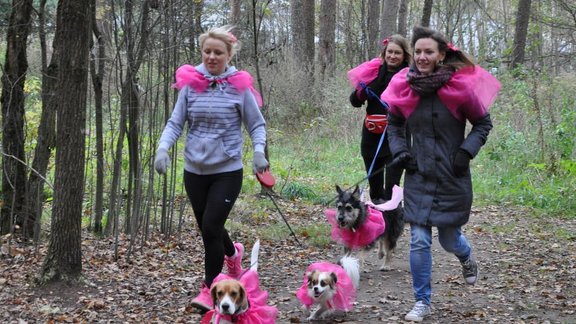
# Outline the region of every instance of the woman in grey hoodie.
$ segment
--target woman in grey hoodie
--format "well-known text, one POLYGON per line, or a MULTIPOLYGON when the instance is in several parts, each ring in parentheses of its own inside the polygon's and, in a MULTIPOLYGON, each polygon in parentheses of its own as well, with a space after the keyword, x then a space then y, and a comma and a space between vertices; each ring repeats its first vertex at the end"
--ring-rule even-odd
POLYGON ((237 277, 242 273, 241 262, 244 248, 242 244, 231 240, 224 226, 230 212, 241 190, 243 175, 242 152, 243 143, 242 124, 250 135, 254 151, 253 172, 263 172, 269 165, 264 153, 266 138, 265 121, 260 111, 261 97, 253 88, 251 75, 244 71, 239 71, 229 63, 240 45, 227 26, 211 29, 199 37, 199 41, 202 53, 202 64, 196 66, 184 65, 177 69, 175 88, 179 89, 179 95, 173 111, 160 138, 154 165, 157 172, 164 175, 170 162, 168 151, 180 136, 186 122, 188 127, 185 147, 184 184, 201 233, 205 249, 205 279, 200 289, 200 293, 192 300, 192 305, 205 312, 213 308, 213 303, 209 292, 209 288, 213 280, 222 270, 225 262, 230 276, 237 277))

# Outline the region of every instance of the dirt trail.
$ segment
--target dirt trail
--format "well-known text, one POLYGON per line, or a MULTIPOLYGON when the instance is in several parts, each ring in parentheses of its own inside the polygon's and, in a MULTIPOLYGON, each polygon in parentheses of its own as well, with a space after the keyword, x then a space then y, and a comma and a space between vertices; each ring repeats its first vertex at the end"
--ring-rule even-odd
MULTIPOLYGON (((464 283, 459 262, 454 256, 444 251, 439 245, 435 230, 433 245, 433 313, 425 322, 435 323, 493 322, 498 323, 576 323, 576 221, 564 221, 545 219, 526 219, 521 211, 513 209, 490 207, 474 211, 471 221, 465 226, 464 230, 475 251, 480 267, 480 278, 476 286, 469 286, 464 283), (560 235, 560 241, 553 238, 560 235)), ((324 323, 386 323, 401 322, 414 303, 408 259, 409 249, 409 225, 398 243, 398 248, 392 263, 393 271, 383 272, 378 270, 380 263, 375 250, 363 254, 362 277, 355 309, 344 316, 335 316, 324 323)), ((298 260, 276 257, 273 262, 276 266, 263 269, 263 280, 270 288, 271 294, 282 312, 281 323, 306 321, 292 292, 301 284, 302 274, 308 263, 322 259, 320 251, 311 255, 300 255, 298 260), (277 268, 286 275, 279 279, 277 268)), ((336 260, 340 249, 334 246, 327 250, 329 260, 336 260)))
MULTIPOLYGON (((442 250, 435 237, 433 245, 433 313, 425 323, 576 323, 576 220, 565 221, 546 218, 527 219, 519 208, 489 207, 475 210, 470 223, 463 229, 474 247, 480 266, 480 279, 475 287, 464 285, 458 260, 442 250)), ((188 305, 191 292, 195 292, 201 279, 203 252, 201 242, 195 231, 187 230, 177 239, 168 243, 157 238, 144 243, 142 249, 134 254, 130 264, 125 259, 128 240, 122 237, 121 260, 114 263, 112 256, 112 240, 98 240, 89 237, 84 240, 84 267, 85 283, 78 286, 55 285, 35 289, 30 280, 40 267, 46 247, 40 247, 39 254, 34 256, 33 247, 15 246, 9 254, 4 245, 0 255, 0 323, 86 322, 173 323, 198 323, 200 318, 188 305)), ((408 261, 408 225, 392 261, 393 271, 381 272, 375 250, 364 254, 361 281, 355 309, 347 314, 339 314, 319 323, 400 323, 414 304, 408 261)), ((304 270, 312 262, 322 260, 335 261, 342 249, 334 245, 322 248, 299 248, 292 239, 278 241, 261 240, 259 272, 262 286, 270 293, 270 302, 278 307, 280 314, 278 323, 298 323, 307 321, 294 294, 301 284, 304 270)), ((290 201, 283 204, 291 223, 306 226, 322 220, 321 208, 312 206, 294 207, 290 201)), ((233 238, 245 241, 248 250, 265 223, 234 230, 233 238)))

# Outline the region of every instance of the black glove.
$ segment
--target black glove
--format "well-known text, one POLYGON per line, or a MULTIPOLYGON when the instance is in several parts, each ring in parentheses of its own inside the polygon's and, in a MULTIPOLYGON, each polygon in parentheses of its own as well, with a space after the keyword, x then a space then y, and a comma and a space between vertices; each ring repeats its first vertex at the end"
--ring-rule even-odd
POLYGON ((468 172, 471 158, 470 154, 466 151, 462 149, 459 149, 456 154, 454 158, 453 165, 453 171, 456 177, 461 177, 465 176, 468 172))
POLYGON ((415 172, 418 170, 416 161, 410 153, 406 151, 404 151, 397 154, 388 166, 391 167, 397 166, 406 169, 407 172, 415 172))
POLYGON ((366 96, 363 90, 353 90, 351 94, 349 99, 352 106, 357 108, 362 106, 366 99, 366 96))

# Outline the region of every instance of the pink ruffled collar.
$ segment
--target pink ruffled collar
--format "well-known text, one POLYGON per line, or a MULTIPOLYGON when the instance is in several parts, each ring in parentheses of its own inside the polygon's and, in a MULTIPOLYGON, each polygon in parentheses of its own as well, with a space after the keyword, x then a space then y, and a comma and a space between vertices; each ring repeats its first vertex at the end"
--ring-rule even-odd
POLYGON ((341 266, 327 262, 317 262, 310 265, 304 274, 303 283, 297 292, 296 295, 299 300, 306 308, 310 308, 314 303, 314 301, 308 294, 307 274, 315 270, 326 272, 333 272, 337 275, 336 289, 336 293, 330 303, 332 309, 343 311, 348 311, 353 308, 353 304, 356 298, 356 290, 352 281, 346 272, 341 266))
POLYGON ((204 92, 208 87, 210 83, 215 82, 220 84, 225 83, 229 83, 240 92, 244 92, 248 88, 255 97, 259 108, 263 105, 261 94, 253 87, 253 78, 247 71, 238 71, 222 78, 215 76, 209 76, 205 75, 199 71, 194 66, 186 64, 179 67, 175 74, 176 81, 173 85, 173 87, 179 90, 185 86, 189 86, 197 92, 204 92))
MULTIPOLYGON (((499 81, 487 71, 478 66, 469 66, 461 69, 454 73, 451 79, 437 91, 438 97, 456 119, 463 122, 467 119, 473 121, 477 120, 485 116, 488 112, 490 107, 495 100, 501 86, 499 81)), ((390 112, 394 114, 400 114, 407 118, 414 112, 420 100, 420 96, 410 88, 406 78, 409 68, 405 68, 395 75, 381 96, 382 100, 390 105, 390 112)))
POLYGON ((336 219, 336 209, 327 209, 324 213, 332 227, 331 234, 332 240, 351 249, 359 249, 364 248, 375 241, 385 231, 386 225, 382 213, 391 210, 396 209, 399 205, 403 198, 403 189, 396 185, 392 188, 392 198, 386 203, 375 205, 370 201, 365 201, 367 216, 364 222, 356 230, 352 230, 340 227, 336 219))
MULTIPOLYGON (((243 313, 231 316, 219 314, 214 308, 205 314, 201 322, 203 324, 209 324, 213 317, 216 319, 215 324, 218 324, 221 319, 226 319, 231 322, 242 324, 274 324, 276 321, 278 310, 275 306, 267 306, 268 296, 268 292, 260 290, 259 279, 258 274, 252 270, 248 270, 238 279, 245 288, 250 307, 243 313)), ((221 273, 214 279, 213 284, 226 279, 235 279, 225 274, 221 273)))
POLYGON ((367 216, 365 220, 357 229, 353 230, 346 228, 341 228, 336 219, 336 209, 328 209, 324 211, 326 217, 332 227, 331 234, 332 240, 351 249, 360 249, 365 247, 374 242, 385 230, 386 225, 381 212, 367 205, 367 216))
POLYGON ((356 90, 361 90, 362 88, 359 83, 370 84, 378 75, 379 70, 383 63, 382 58, 375 58, 371 60, 363 63, 352 69, 347 72, 347 76, 350 83, 356 90))

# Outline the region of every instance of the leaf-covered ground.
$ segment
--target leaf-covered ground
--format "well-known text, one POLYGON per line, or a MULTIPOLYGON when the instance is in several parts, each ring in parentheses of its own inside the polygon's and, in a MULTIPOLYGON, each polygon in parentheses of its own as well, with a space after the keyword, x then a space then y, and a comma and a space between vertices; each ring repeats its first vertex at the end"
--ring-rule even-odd
MULTIPOLYGON (((120 237, 120 260, 114 261, 113 239, 97 239, 85 233, 83 244, 84 282, 76 285, 56 284, 43 287, 35 287, 32 280, 39 270, 47 246, 31 247, 13 243, 9 250, 4 240, 0 252, 0 323, 129 322, 197 323, 201 317, 188 305, 202 278, 203 248, 190 216, 188 224, 180 234, 166 240, 156 235, 143 243, 140 237, 135 243, 135 250, 127 263, 128 239, 120 237)), ((486 207, 474 209, 471 221, 464 229, 475 250, 480 266, 480 280, 474 287, 464 285, 459 264, 456 258, 443 251, 435 239, 434 244, 433 287, 433 312, 427 323, 505 322, 522 323, 576 323, 576 220, 557 220, 551 217, 532 218, 520 209, 504 207, 486 207)), ((375 250, 359 254, 362 260, 362 276, 355 309, 347 314, 336 314, 324 323, 386 323, 401 322, 414 303, 408 262, 408 225, 392 261, 393 271, 380 272, 375 250)), ((310 246, 311 238, 299 237, 305 247, 298 246, 292 237, 281 239, 261 238, 260 271, 261 285, 270 293, 270 303, 277 306, 280 312, 278 323, 298 323, 307 321, 294 294, 302 282, 303 272, 310 263, 322 260, 335 261, 341 253, 341 248, 332 244, 321 247, 310 246)), ((232 223, 241 222, 244 226, 231 226, 232 237, 245 243, 247 252, 265 227, 282 220, 272 208, 268 216, 255 219, 236 215, 232 223)), ((279 205, 291 224, 300 228, 324 222, 322 207, 306 205, 290 201, 280 201, 279 205)), ((248 265, 248 252, 243 265, 248 265)))

